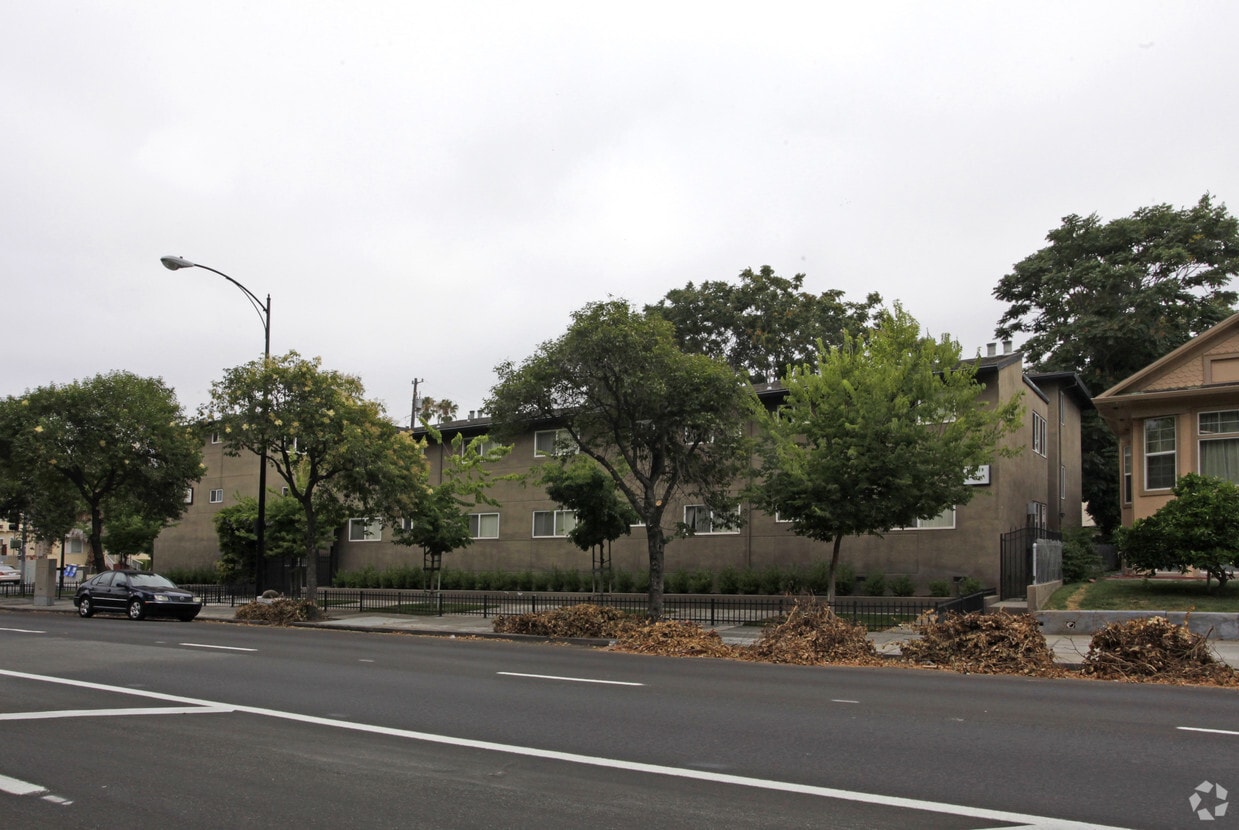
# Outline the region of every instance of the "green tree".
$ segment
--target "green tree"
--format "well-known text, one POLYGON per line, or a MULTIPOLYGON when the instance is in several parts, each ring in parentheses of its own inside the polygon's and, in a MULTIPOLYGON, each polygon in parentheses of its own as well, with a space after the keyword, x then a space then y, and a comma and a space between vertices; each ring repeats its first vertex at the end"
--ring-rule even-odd
POLYGON ((504 440, 526 432, 534 424, 552 423, 565 429, 580 450, 601 465, 645 524, 650 574, 648 612, 654 619, 662 616, 665 548, 669 534, 665 512, 673 498, 690 496, 723 515, 734 515, 733 484, 748 467, 750 447, 738 428, 757 406, 751 387, 726 364, 703 355, 686 353, 677 342, 670 322, 635 310, 624 300, 591 303, 575 313, 565 335, 543 344, 518 367, 507 361, 495 368, 499 379, 485 405, 496 425, 495 433, 504 440))
POLYGON ((975 363, 960 361, 960 345, 946 337, 939 340, 921 336, 918 323, 897 304, 893 312, 883 313, 874 332, 846 339, 840 346, 820 350, 815 363, 794 367, 784 382, 789 392, 780 408, 760 414, 762 467, 752 494, 756 504, 790 522, 794 533, 833 545, 828 571, 828 601, 832 601, 843 537, 876 534, 939 515, 945 509, 968 502, 977 489, 965 483, 976 468, 992 460, 1003 437, 1019 427, 1023 407, 1017 399, 993 408, 981 401, 983 386, 975 380, 975 363))
POLYGON ((870 293, 864 302, 845 302, 840 289, 814 294, 803 290, 805 275, 800 273, 789 279, 777 276, 768 264, 755 272, 750 267, 739 274, 739 284, 713 280, 672 290, 661 300, 645 310, 673 322, 678 338, 686 350, 714 357, 746 373, 754 383, 779 380, 789 367, 811 361, 819 341, 829 345, 839 344, 844 332, 856 333, 867 329, 882 301, 878 293, 870 293))
POLYGON ((622 535, 630 534, 632 525, 641 520, 628 502, 621 496, 614 481, 606 471, 588 456, 559 456, 560 463, 544 464, 538 481, 546 488, 548 496, 559 504, 575 512, 576 524, 567 534, 570 541, 584 551, 596 551, 594 581, 594 590, 605 590, 609 571, 609 559, 603 556, 603 548, 622 535))
MULTIPOLYGON (((443 454, 442 476, 438 484, 426 486, 424 494, 418 499, 416 512, 406 517, 410 520, 395 528, 394 541, 399 544, 422 547, 426 568, 434 574, 439 571, 442 555, 469 546, 473 540, 473 530, 470 525, 470 509, 484 504, 498 507, 498 502, 487 495, 488 488, 494 479, 486 465, 503 457, 511 451, 511 446, 496 445, 485 435, 477 436, 466 442, 462 433, 457 433, 452 439, 450 451, 443 454)), ((423 414, 423 425, 431 439, 441 446, 442 434, 427 422, 428 414, 423 414)))
POLYGON ((1239 486, 1225 480, 1193 473, 1180 477, 1173 491, 1175 498, 1164 505, 1153 515, 1137 521, 1130 528, 1121 528, 1117 534, 1118 546, 1129 566, 1139 570, 1178 570, 1185 573, 1190 567, 1203 570, 1223 588, 1239 566, 1239 486))
POLYGON ((185 508, 184 492, 202 475, 200 441, 187 424, 173 392, 158 378, 143 378, 127 372, 113 372, 63 385, 50 385, 5 400, 0 407, 0 465, 11 472, 29 517, 43 539, 64 536, 80 513, 88 517, 92 563, 96 569, 104 569, 103 548, 104 525, 113 515, 134 517, 161 525, 180 516, 185 508))
MULTIPOLYGON (((221 556, 216 565, 220 578, 227 583, 252 579, 257 551, 257 536, 256 531, 258 516, 257 499, 253 497, 240 497, 232 504, 216 513, 214 520, 221 556)), ((300 503, 296 499, 281 495, 268 498, 265 508, 264 554, 269 558, 294 559, 304 553, 306 517, 300 503)), ((316 547, 321 548, 331 544, 335 529, 331 526, 319 527, 316 547)))
MULTIPOLYGON (((1104 391, 1230 315, 1238 295, 1226 287, 1239 269, 1239 222, 1206 193, 1193 207, 1178 209, 1166 204, 1142 208, 1127 217, 1104 222, 1097 215, 1064 217, 1061 226, 1047 234, 1048 245, 1016 264, 994 289, 994 297, 1009 304, 996 329, 996 336, 1008 338, 1022 332, 1030 335, 1021 347, 1032 364, 1045 371, 1077 371, 1093 393, 1104 391)), ((1116 440, 1099 416, 1089 412, 1083 428, 1083 491, 1091 514, 1105 534, 1110 533, 1120 522, 1116 440)))
POLYGON ((320 359, 306 359, 294 352, 257 361, 227 370, 223 378, 212 385, 211 402, 201 413, 220 433, 225 451, 235 455, 243 451, 265 455, 305 515, 302 551, 307 563, 305 585, 307 597, 313 600, 317 593, 320 534, 351 516, 383 518, 414 514, 417 500, 425 490, 426 466, 422 445, 386 418, 381 404, 366 399, 360 378, 320 367, 320 359))

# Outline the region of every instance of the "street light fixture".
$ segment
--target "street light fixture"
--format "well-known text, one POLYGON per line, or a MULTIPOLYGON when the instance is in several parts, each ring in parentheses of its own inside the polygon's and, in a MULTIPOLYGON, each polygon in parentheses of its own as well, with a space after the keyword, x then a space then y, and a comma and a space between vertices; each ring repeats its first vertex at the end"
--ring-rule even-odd
MULTIPOLYGON (((202 264, 193 262, 178 256, 167 255, 162 257, 160 261, 167 268, 173 271, 186 268, 201 268, 212 272, 226 279, 241 290, 259 314, 264 330, 264 372, 270 359, 270 323, 271 299, 269 293, 264 303, 252 292, 239 282, 221 271, 202 264)), ((258 515, 255 529, 256 543, 255 584, 256 594, 261 593, 263 568, 265 561, 265 526, 267 457, 265 443, 260 456, 259 490, 257 504, 258 515)), ((266 395, 264 382, 264 409, 266 405, 266 395)))

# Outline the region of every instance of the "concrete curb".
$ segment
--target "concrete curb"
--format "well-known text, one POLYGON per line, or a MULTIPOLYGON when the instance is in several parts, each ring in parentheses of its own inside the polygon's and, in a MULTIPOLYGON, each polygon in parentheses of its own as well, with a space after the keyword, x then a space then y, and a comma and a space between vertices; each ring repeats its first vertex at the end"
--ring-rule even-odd
POLYGON ((1239 614, 1210 612, 1206 613, 1154 611, 1038 611, 1033 614, 1040 624, 1045 635, 1090 635, 1095 634, 1109 624, 1153 617, 1164 617, 1177 626, 1186 624, 1189 630, 1212 640, 1239 640, 1239 614))

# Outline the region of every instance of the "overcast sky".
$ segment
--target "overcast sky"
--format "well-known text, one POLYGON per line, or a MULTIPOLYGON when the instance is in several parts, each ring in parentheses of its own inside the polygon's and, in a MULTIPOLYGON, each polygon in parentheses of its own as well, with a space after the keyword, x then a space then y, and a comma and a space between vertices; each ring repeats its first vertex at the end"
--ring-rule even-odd
POLYGON ((644 305, 689 282, 725 279, 767 263, 785 277, 804 272, 808 290, 842 289, 851 300, 874 290, 903 304, 932 334, 950 333, 971 353, 988 343, 1004 307, 990 296, 997 282, 1070 213, 1116 218, 1150 204, 1191 205, 1205 192, 1239 210, 1235 44, 1239 4, 1228 2, 777 3, 296 2, 87 2, 12 0, 0 4, 3 326, 0 396, 119 369, 166 379, 192 414, 224 369, 262 355, 261 319, 235 287, 206 270, 165 271, 158 258, 172 253, 223 271, 272 303, 272 352, 321 356, 327 367, 357 374, 394 419, 407 425, 414 377, 422 393, 476 410, 494 382, 493 367, 563 333, 573 310, 611 295, 644 305))

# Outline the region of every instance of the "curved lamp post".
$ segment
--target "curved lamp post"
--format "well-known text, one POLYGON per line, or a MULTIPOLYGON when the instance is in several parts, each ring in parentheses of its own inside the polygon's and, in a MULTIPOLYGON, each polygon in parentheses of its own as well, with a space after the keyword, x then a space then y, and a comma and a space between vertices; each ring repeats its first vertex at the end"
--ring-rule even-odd
MULTIPOLYGON (((238 281, 224 273, 208 266, 190 261, 178 256, 161 256, 161 263, 170 270, 176 270, 195 267, 210 271, 226 279, 241 290, 259 314, 264 330, 264 370, 270 357, 270 323, 271 297, 267 295, 265 303, 238 281)), ((256 595, 262 592, 262 577, 265 560, 265 522, 267 457, 264 444, 260 457, 259 491, 257 502, 258 515, 255 529, 256 541, 255 585, 256 595)))

